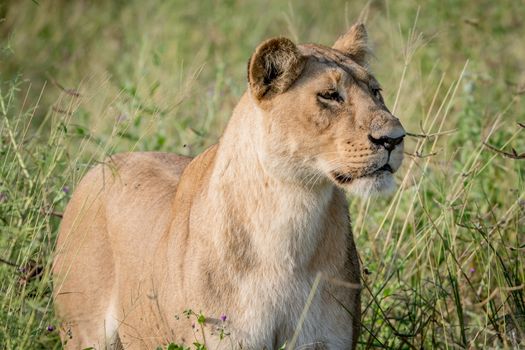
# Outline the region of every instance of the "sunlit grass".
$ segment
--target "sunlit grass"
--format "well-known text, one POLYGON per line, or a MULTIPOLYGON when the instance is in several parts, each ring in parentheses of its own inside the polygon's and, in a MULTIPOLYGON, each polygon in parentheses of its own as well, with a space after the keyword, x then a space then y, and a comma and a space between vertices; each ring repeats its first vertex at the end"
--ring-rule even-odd
POLYGON ((50 266, 60 215, 76 184, 89 167, 115 152, 135 150, 159 150, 194 156, 217 140, 246 85, 246 62, 255 46, 266 37, 282 35, 303 42, 317 42, 330 45, 356 17, 366 20, 375 55, 371 68, 383 87, 386 101, 411 134, 406 143, 406 160, 398 178, 399 190, 389 198, 365 200, 350 198, 353 227, 363 268, 363 324, 359 347, 363 349, 454 348, 515 348, 525 328, 525 160, 507 156, 525 152, 525 141, 523 95, 525 88, 524 5, 510 0, 500 4, 432 1, 420 4, 414 1, 330 2, 183 2, 43 2, 11 2, 0 5, 0 249, 0 344, 7 349, 60 348, 51 301, 50 266), (485 144, 507 153, 498 153, 485 144))

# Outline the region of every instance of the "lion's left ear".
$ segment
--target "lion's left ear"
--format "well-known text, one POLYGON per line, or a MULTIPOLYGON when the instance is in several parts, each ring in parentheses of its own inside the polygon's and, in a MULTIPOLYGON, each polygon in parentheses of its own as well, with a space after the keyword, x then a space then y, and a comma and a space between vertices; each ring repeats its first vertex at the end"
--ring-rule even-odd
POLYGON ((370 49, 368 45, 368 37, 366 29, 363 23, 356 23, 344 34, 338 38, 332 48, 336 49, 340 51, 351 58, 359 64, 365 66, 368 62, 368 57, 370 53, 370 49))

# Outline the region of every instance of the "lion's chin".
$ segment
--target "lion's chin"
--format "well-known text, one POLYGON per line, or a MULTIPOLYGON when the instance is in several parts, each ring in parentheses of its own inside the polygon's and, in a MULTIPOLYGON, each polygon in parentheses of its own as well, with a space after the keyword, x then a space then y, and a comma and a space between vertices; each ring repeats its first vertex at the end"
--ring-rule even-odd
POLYGON ((345 190, 352 194, 362 197, 366 198, 371 196, 384 195, 391 193, 395 190, 396 187, 394 178, 391 172, 387 171, 379 171, 381 172, 376 172, 368 176, 357 178, 352 181, 344 186, 345 190))

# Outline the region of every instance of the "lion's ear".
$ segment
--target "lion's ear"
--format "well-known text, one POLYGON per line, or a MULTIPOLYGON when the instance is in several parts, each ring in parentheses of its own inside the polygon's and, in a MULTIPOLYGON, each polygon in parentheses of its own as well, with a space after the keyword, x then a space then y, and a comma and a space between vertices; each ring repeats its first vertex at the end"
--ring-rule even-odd
POLYGON ((336 49, 348 56, 361 65, 366 65, 368 62, 368 58, 370 51, 368 44, 368 37, 366 29, 363 23, 356 23, 344 34, 338 38, 332 48, 336 49))
POLYGON ((302 71, 304 67, 306 59, 300 53, 298 48, 291 40, 284 38, 275 38, 264 41, 257 47, 248 64, 248 79, 251 92, 254 97, 258 100, 262 100, 284 92, 289 88, 298 77, 302 71))

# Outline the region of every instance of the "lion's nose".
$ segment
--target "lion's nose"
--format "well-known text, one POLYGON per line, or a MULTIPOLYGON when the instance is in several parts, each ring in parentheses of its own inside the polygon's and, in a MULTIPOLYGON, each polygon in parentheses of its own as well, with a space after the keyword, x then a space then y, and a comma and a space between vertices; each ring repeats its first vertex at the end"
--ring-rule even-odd
POLYGON ((400 136, 396 137, 383 136, 379 138, 375 138, 371 135, 369 133, 368 138, 372 143, 382 146, 388 151, 390 152, 395 149, 396 146, 402 142, 405 136, 404 134, 400 136))

